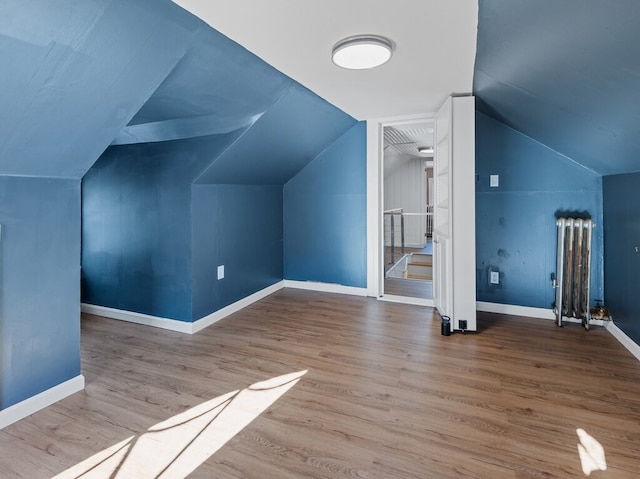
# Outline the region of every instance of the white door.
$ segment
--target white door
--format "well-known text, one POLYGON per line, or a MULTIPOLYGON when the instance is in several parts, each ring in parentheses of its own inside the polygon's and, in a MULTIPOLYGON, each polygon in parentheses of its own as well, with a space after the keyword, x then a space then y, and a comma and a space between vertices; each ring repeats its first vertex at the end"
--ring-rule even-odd
POLYGON ((452 289, 450 271, 451 267, 449 254, 451 249, 451 213, 450 204, 451 182, 450 168, 451 158, 451 97, 449 97, 441 107, 436 115, 434 130, 434 220, 433 236, 434 250, 433 258, 434 268, 434 304, 442 316, 451 316, 452 312, 451 298, 450 293, 452 289))
POLYGON ((475 98, 471 96, 466 97, 451 97, 446 100, 436 115, 434 165, 435 188, 434 229, 434 302, 441 315, 450 316, 453 330, 477 331, 476 316, 475 213, 475 98))

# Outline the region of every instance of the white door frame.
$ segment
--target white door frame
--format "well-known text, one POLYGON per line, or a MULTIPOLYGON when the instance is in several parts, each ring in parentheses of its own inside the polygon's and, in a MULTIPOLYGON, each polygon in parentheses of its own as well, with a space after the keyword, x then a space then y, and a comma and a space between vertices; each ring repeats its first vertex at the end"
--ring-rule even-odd
POLYGON ((434 301, 418 298, 409 298, 387 295, 383 296, 384 277, 383 220, 383 128, 387 126, 400 125, 434 119, 435 113, 419 114, 388 118, 371 119, 367 120, 367 294, 372 297, 393 301, 429 306, 434 306, 434 301))

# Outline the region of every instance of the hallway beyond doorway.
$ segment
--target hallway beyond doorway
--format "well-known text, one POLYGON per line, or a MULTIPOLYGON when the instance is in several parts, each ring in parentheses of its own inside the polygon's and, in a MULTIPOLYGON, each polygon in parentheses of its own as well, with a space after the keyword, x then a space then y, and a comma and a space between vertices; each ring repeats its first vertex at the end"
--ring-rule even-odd
MULTIPOLYGON (((395 277, 390 277, 385 274, 384 283, 384 293, 390 295, 401 296, 424 299, 433 299, 433 280, 416 279, 395 277)), ((424 255, 432 255, 433 251, 433 242, 429 240, 424 248, 405 248, 405 254, 401 253, 400 248, 396 247, 396 251, 394 255, 395 263, 391 262, 391 247, 385 246, 385 272, 387 272, 396 264, 400 262, 405 255, 417 254, 424 255)))

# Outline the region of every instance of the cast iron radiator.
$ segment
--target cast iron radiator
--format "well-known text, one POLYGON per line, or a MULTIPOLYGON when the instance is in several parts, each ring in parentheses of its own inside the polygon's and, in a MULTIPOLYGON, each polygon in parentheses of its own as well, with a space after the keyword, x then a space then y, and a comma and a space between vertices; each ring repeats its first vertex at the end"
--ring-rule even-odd
POLYGON ((589 219, 561 218, 556 220, 557 230, 557 246, 556 277, 553 282, 556 289, 556 295, 554 312, 556 316, 557 326, 563 326, 563 317, 581 319, 585 329, 589 330, 590 312, 590 270, 592 242, 592 233, 595 223, 589 219))

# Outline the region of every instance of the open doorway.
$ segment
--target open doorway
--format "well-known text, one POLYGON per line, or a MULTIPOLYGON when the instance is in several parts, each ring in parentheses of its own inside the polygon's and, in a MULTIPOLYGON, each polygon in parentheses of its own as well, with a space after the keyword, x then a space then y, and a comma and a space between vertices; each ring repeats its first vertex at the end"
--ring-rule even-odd
POLYGON ((433 153, 434 129, 432 120, 422 120, 417 122, 383 125, 382 186, 383 208, 383 266, 384 274, 383 295, 410 298, 429 301, 433 301, 433 245, 432 241, 433 225, 433 153))

